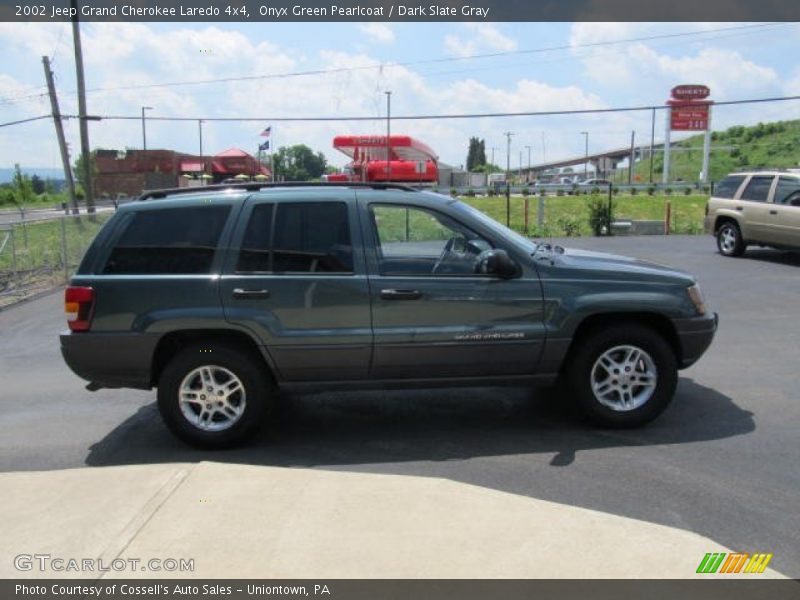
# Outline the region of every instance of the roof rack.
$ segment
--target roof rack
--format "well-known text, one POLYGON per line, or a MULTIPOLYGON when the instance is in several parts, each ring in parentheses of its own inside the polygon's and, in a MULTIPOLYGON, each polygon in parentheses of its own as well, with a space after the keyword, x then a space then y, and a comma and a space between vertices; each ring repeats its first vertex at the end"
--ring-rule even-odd
POLYGON ((404 184, 385 182, 271 182, 264 183, 249 182, 241 183, 219 184, 205 186, 172 188, 144 191, 136 200, 141 201, 152 199, 162 199, 174 195, 233 190, 256 192, 264 189, 277 188, 308 187, 346 187, 367 188, 380 190, 393 189, 405 191, 419 191, 418 189, 404 184))

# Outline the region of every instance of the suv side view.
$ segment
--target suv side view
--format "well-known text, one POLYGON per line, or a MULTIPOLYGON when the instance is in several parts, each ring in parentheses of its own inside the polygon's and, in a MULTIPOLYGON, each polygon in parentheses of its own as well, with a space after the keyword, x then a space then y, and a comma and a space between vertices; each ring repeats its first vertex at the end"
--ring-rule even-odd
POLYGON ((755 171, 731 174, 718 183, 706 207, 705 230, 716 237, 719 252, 725 256, 742 256, 749 244, 796 250, 800 249, 800 171, 755 171))
POLYGON ((559 382, 585 415, 603 426, 638 426, 660 415, 674 395, 678 370, 692 365, 712 343, 718 316, 708 311, 694 278, 670 268, 625 257, 565 249, 530 241, 456 199, 394 184, 347 184, 309 185, 238 185, 155 192, 120 208, 93 241, 64 295, 70 330, 60 335, 63 357, 75 373, 90 382, 86 389, 127 387, 158 390, 158 407, 168 427, 183 440, 202 447, 231 446, 250 438, 265 421, 280 389, 333 389, 551 383, 559 382))

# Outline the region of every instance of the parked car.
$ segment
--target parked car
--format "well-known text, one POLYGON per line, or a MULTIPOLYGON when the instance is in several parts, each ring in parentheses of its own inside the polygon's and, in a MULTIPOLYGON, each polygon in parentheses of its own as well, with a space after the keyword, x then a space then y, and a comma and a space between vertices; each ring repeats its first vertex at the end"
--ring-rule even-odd
POLYGON ((581 187, 591 187, 606 188, 610 185, 610 181, 606 179, 591 178, 582 181, 577 184, 581 187))
POLYGON ((726 256, 741 256, 750 244, 780 248, 800 250, 800 171, 756 171, 735 173, 726 177, 717 184, 706 207, 705 230, 716 237, 719 252, 726 256))
POLYGON ((168 427, 184 441, 203 447, 230 446, 251 437, 267 417, 279 389, 336 389, 552 383, 563 382, 569 398, 592 420, 604 426, 637 426, 651 420, 665 409, 675 390, 678 370, 696 362, 711 343, 717 324, 692 277, 677 270, 631 258, 562 248, 526 239, 464 203, 450 197, 393 184, 348 184, 331 185, 250 184, 152 192, 120 208, 93 241, 64 295, 70 330, 60 335, 63 357, 74 372, 91 383, 86 388, 158 388, 158 407, 168 427))

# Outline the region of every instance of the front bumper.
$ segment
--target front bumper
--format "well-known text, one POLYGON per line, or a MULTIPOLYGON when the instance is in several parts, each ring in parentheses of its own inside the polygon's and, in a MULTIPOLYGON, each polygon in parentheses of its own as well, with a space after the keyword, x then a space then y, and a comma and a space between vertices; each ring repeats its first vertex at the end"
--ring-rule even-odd
POLYGON ((692 365, 701 357, 711 344, 718 326, 719 318, 717 313, 713 312, 702 316, 685 319, 673 319, 680 346, 680 361, 679 368, 683 369, 692 365))

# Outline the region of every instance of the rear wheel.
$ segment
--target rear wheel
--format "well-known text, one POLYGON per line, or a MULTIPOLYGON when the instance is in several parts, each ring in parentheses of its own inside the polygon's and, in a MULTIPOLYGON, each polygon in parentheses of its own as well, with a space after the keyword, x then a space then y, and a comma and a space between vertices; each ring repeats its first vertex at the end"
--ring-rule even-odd
POLYGON ((158 385, 158 405, 163 419, 171 431, 185 442, 201 448, 222 448, 241 444, 253 436, 262 425, 274 397, 274 388, 261 363, 246 353, 233 347, 211 344, 185 348, 165 367, 158 385))
POLYGON ((623 324, 596 331, 580 341, 579 348, 572 357, 566 371, 566 381, 576 405, 583 415, 599 425, 613 427, 634 427, 649 422, 663 412, 673 397, 677 381, 677 362, 673 350, 663 337, 650 328, 633 324, 623 324))
POLYGON ((737 257, 742 255, 746 248, 739 226, 735 223, 729 221, 722 224, 717 231, 716 236, 718 249, 721 254, 725 256, 737 257))

